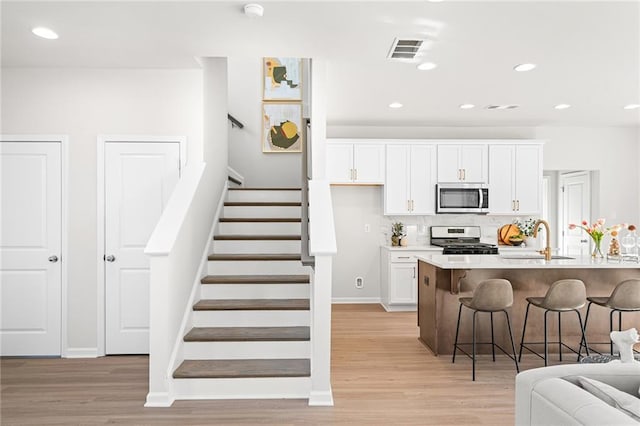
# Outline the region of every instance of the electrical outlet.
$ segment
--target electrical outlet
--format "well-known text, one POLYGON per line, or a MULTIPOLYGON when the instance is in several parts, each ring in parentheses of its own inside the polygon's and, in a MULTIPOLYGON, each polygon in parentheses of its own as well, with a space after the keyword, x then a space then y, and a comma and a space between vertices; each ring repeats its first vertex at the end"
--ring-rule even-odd
POLYGON ((364 286, 364 281, 362 277, 356 277, 355 282, 355 287, 359 289, 362 289, 364 286))
POLYGON ((366 233, 370 232, 370 226, 369 224, 365 224, 364 227, 364 232, 366 233))

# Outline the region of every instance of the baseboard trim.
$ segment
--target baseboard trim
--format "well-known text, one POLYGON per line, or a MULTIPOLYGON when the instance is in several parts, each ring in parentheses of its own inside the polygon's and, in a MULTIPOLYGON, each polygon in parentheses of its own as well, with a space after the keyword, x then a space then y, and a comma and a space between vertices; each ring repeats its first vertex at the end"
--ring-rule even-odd
POLYGON ((169 407, 174 403, 174 398, 170 397, 167 392, 151 392, 147 394, 146 401, 143 407, 155 408, 169 407))
POLYGON ((311 391, 309 397, 308 406, 333 406, 334 404, 332 393, 331 389, 327 391, 311 391))
POLYGON ((63 358, 98 358, 98 348, 67 348, 63 354, 63 358))
POLYGON ((417 305, 413 304, 403 305, 387 305, 383 303, 381 303, 382 307, 388 312, 406 312, 417 311, 417 305))
POLYGON ((332 304, 380 304, 381 302, 380 297, 333 297, 332 300, 332 304))

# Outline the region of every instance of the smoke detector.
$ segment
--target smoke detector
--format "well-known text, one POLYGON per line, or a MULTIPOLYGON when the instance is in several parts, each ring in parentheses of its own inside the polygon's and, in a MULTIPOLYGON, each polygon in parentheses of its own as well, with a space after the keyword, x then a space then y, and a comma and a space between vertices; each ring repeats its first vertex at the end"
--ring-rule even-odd
POLYGON ((261 17, 262 17, 264 13, 264 7, 258 4, 246 4, 244 7, 244 11, 245 15, 252 18, 261 17))

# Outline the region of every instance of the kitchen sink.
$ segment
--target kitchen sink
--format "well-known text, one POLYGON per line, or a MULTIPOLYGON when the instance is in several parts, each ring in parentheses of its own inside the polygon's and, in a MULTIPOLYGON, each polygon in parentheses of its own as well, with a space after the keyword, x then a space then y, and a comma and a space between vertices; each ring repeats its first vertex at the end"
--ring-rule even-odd
MULTIPOLYGON (((525 254, 527 255, 519 254, 510 254, 508 255, 501 255, 501 258, 505 259, 520 260, 544 260, 544 256, 536 254, 525 254)), ((552 255, 551 260, 572 260, 576 258, 566 256, 558 255, 552 255)))

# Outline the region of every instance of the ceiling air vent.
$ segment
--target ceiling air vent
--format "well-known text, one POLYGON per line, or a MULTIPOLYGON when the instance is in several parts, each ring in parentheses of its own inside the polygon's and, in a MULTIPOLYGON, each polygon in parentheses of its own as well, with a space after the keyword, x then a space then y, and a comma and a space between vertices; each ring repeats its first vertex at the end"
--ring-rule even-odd
POLYGON ((415 39, 403 39, 395 38, 388 55, 387 54, 387 58, 392 59, 414 59, 422 46, 425 40, 415 39))
POLYGON ((484 108, 491 110, 500 110, 511 109, 515 109, 519 107, 519 105, 488 105, 484 108))

